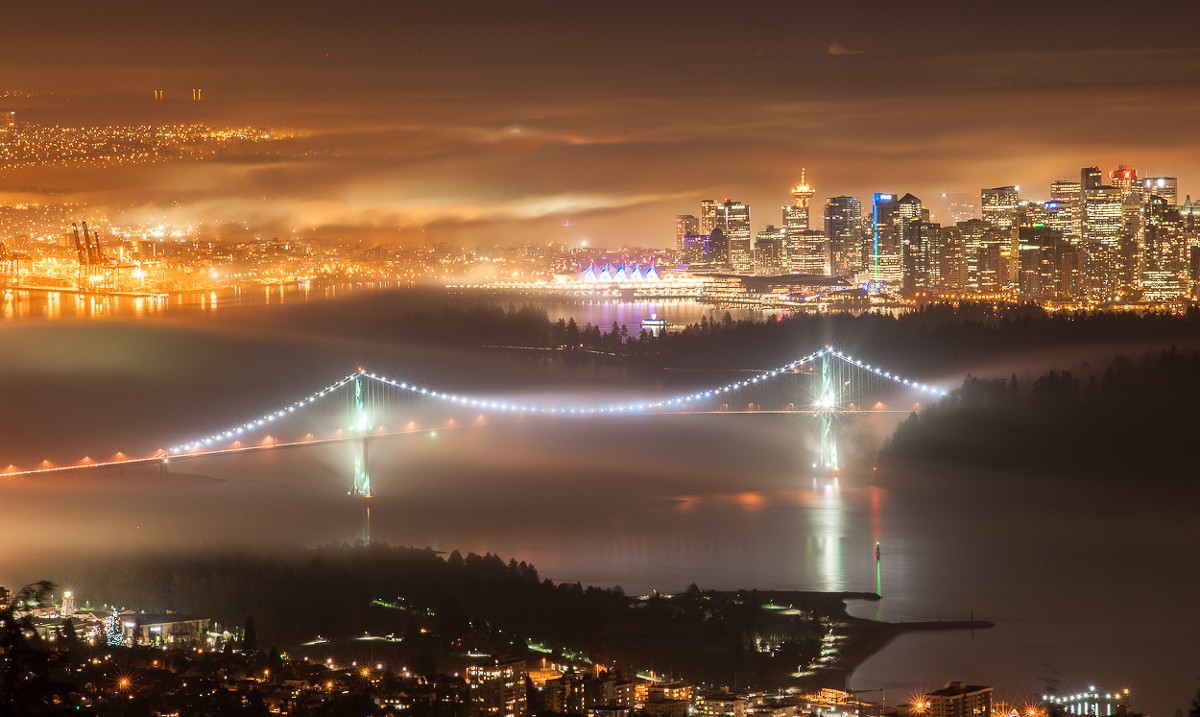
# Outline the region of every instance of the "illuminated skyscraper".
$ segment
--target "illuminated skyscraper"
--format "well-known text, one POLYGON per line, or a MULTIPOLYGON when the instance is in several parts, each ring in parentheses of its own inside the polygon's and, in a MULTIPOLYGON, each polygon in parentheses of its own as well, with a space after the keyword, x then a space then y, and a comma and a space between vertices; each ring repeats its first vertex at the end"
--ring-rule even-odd
POLYGON ((784 273, 789 270, 785 259, 786 249, 786 238, 784 229, 770 225, 756 235, 753 251, 755 273, 763 275, 774 275, 784 273))
POLYGON ((824 232, 829 243, 830 255, 831 273, 840 276, 851 276, 863 271, 867 264, 867 258, 863 251, 862 233, 862 208, 858 197, 840 196, 827 199, 824 210, 824 232))
POLYGON ((1121 191, 1122 199, 1136 193, 1140 193, 1142 184, 1138 182, 1136 171, 1127 165, 1120 165, 1118 169, 1109 173, 1109 185, 1116 187, 1121 191))
POLYGON ((1152 196, 1147 206, 1140 281, 1143 299, 1150 301, 1174 301, 1190 296, 1192 282, 1189 276, 1189 249, 1184 219, 1178 208, 1162 196, 1152 196))
POLYGON ((684 248, 684 238, 690 236, 698 236, 700 224, 698 218, 692 215, 677 215, 676 220, 676 228, 677 248, 681 253, 684 248))
POLYGON ((1123 202, 1121 189, 1106 185, 1095 185, 1084 188, 1083 215, 1083 244, 1086 260, 1085 282, 1088 298, 1094 301, 1104 302, 1113 301, 1118 297, 1124 265, 1120 251, 1122 232, 1123 202))
POLYGON ((711 234, 712 230, 717 226, 717 210, 718 204, 713 200, 702 200, 701 205, 700 228, 700 234, 706 235, 711 234))
POLYGON ((805 246, 801 235, 810 228, 810 220, 809 207, 814 191, 805 180, 805 172, 802 168, 801 182, 792 189, 793 203, 782 208, 782 221, 786 239, 786 252, 788 259, 788 266, 790 270, 805 273, 800 265, 810 263, 805 257, 805 246))
POLYGON ((964 222, 960 222, 955 226, 962 243, 962 249, 965 265, 965 289, 968 294, 982 292, 980 259, 985 245, 985 238, 991 225, 980 219, 974 219, 964 222))
POLYGON ((980 190, 980 196, 982 215, 983 220, 998 228, 1005 229, 1013 226, 1015 222, 1019 203, 1019 187, 1013 186, 1002 186, 1004 187, 986 188, 980 190))
POLYGON ((1151 177, 1143 180, 1143 198, 1148 204, 1151 197, 1155 196, 1162 197, 1169 205, 1174 206, 1178 204, 1177 181, 1177 177, 1151 177))
POLYGON ((1050 183, 1050 199, 1044 206, 1047 217, 1046 221, 1048 227, 1060 232, 1065 240, 1076 245, 1080 241, 1082 229, 1081 224, 1081 195, 1080 182, 1071 180, 1057 180, 1050 183))
POLYGON ((918 285, 927 286, 928 272, 929 247, 922 244, 921 226, 923 215, 921 200, 909 193, 898 201, 896 214, 894 219, 901 257, 903 287, 906 292, 911 293, 918 285))
POLYGON ((752 254, 750 212, 749 206, 740 202, 735 202, 727 198, 722 204, 716 207, 716 228, 721 229, 728 241, 729 253, 729 266, 735 273, 749 273, 752 269, 752 254))
POLYGON ((871 262, 868 271, 871 282, 897 282, 901 277, 901 262, 900 239, 896 220, 899 208, 897 196, 890 193, 876 193, 873 198, 871 262))

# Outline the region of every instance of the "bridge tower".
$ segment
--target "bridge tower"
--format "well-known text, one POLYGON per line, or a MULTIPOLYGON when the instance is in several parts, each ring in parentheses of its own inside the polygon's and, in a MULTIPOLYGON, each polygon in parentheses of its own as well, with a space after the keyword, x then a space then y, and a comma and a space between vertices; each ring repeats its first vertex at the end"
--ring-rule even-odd
POLYGON ((831 373, 830 357, 828 349, 822 356, 821 371, 821 385, 818 402, 821 426, 821 439, 819 467, 823 469, 835 470, 839 468, 837 452, 836 438, 834 430, 834 413, 837 408, 838 398, 831 373))
POLYGON ((355 377, 355 415, 352 429, 355 435, 354 444, 355 455, 354 464, 354 472, 351 495, 360 495, 366 497, 372 497, 367 458, 367 443, 366 434, 370 427, 370 422, 367 411, 363 369, 360 367, 355 377))

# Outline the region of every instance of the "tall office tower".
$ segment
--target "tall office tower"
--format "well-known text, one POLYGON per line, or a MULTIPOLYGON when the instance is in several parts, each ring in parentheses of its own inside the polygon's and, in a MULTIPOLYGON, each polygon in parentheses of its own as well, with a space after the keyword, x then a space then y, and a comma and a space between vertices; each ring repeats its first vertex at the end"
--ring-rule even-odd
POLYGON ((490 664, 470 665, 466 668, 465 678, 470 690, 470 717, 524 717, 527 705, 526 682, 527 668, 523 658, 498 658, 490 664))
POLYGON ((1115 301, 1119 295, 1123 265, 1121 250, 1123 203, 1120 189, 1112 186, 1099 185, 1085 188, 1083 208, 1083 244, 1085 255, 1085 281, 1088 299, 1100 302, 1115 301))
POLYGON ((677 215, 676 220, 676 228, 677 250, 682 252, 684 248, 684 237, 691 236, 697 236, 699 233, 699 222, 698 218, 692 215, 677 215))
POLYGON ((936 287, 942 295, 960 295, 965 291, 967 283, 967 265, 962 234, 957 226, 939 227, 937 247, 933 254, 936 265, 936 287))
POLYGON ((706 267, 713 262, 710 256, 712 235, 688 235, 683 238, 683 247, 680 251, 680 259, 690 265, 701 265, 706 267))
POLYGON ((1002 186, 1004 187, 986 188, 980 190, 982 218, 994 226, 1003 229, 1013 226, 1016 221, 1019 202, 1019 188, 1015 186, 1002 186))
POLYGON ((749 206, 740 202, 735 202, 727 198, 722 204, 717 206, 716 228, 721 229, 728 241, 729 253, 729 267, 736 273, 748 274, 752 269, 752 248, 750 214, 749 206))
POLYGON ((1122 196, 1122 225, 1119 246, 1119 292, 1123 295, 1130 294, 1138 289, 1143 257, 1144 232, 1148 207, 1143 203, 1142 194, 1143 187, 1138 183, 1132 187, 1132 191, 1122 196))
POLYGON ((819 230, 806 230, 800 233, 800 254, 796 262, 794 271, 800 274, 825 276, 829 274, 829 244, 823 231, 819 230))
POLYGON ((1151 198, 1155 196, 1161 197, 1166 200, 1169 205, 1173 206, 1178 204, 1177 187, 1177 177, 1151 177, 1143 180, 1143 198, 1146 203, 1149 203, 1151 198))
POLYGON ((1147 207, 1140 281, 1143 299, 1154 302, 1179 300, 1190 295, 1192 282, 1189 276, 1189 244, 1183 216, 1177 207, 1161 196, 1152 196, 1147 207))
POLYGON ((717 269, 727 269, 730 259, 730 250, 728 237, 720 227, 715 227, 709 236, 708 249, 708 261, 710 268, 717 269))
POLYGON ((928 269, 929 247, 922 245, 922 234, 920 230, 923 216, 921 200, 908 193, 898 201, 895 221, 901 257, 901 275, 903 291, 911 294, 918 286, 928 286, 928 269))
POLYGON ((1116 187, 1120 190, 1123 198, 1127 197, 1135 193, 1140 194, 1142 186, 1137 179, 1136 170, 1122 163, 1116 171, 1109 172, 1109 185, 1116 187))
POLYGON ((962 242, 966 266, 966 278, 964 288, 967 293, 980 293, 980 278, 979 258, 984 245, 984 239, 990 227, 988 223, 980 219, 975 219, 958 223, 956 227, 962 242))
POLYGON ((1098 187, 1103 184, 1103 175, 1097 166, 1082 168, 1080 181, 1081 201, 1086 190, 1098 187))
POLYGON ((776 275, 788 271, 786 256, 786 238, 784 230, 769 224, 765 229, 756 234, 753 252, 754 273, 762 275, 776 275))
POLYGON ((717 218, 718 204, 713 200, 702 200, 701 204, 700 227, 699 233, 703 235, 709 235, 717 225, 717 218))
POLYGON ((895 194, 887 193, 875 193, 873 200, 872 225, 872 249, 868 270, 869 280, 873 283, 898 281, 902 276, 900 238, 898 232, 897 219, 899 208, 899 201, 895 194))
POLYGON ((858 197, 840 196, 827 199, 824 210, 824 232, 829 244, 831 274, 838 276, 852 276, 864 270, 867 263, 862 251, 862 208, 858 197))
POLYGON ((1047 215, 1047 226, 1062 233, 1064 239, 1071 243, 1078 244, 1081 234, 1081 197, 1080 182, 1071 180, 1057 180, 1050 183, 1050 200, 1044 205, 1047 215))
POLYGON ((792 205, 784 205, 781 210, 784 235, 786 263, 789 271, 799 272, 801 259, 804 250, 802 236, 808 225, 808 207, 802 208, 792 205))
POLYGON ((905 271, 904 286, 909 295, 929 299, 942 284, 942 233, 940 224, 920 219, 910 221, 910 226, 915 232, 915 250, 909 263, 914 268, 912 272, 905 271))

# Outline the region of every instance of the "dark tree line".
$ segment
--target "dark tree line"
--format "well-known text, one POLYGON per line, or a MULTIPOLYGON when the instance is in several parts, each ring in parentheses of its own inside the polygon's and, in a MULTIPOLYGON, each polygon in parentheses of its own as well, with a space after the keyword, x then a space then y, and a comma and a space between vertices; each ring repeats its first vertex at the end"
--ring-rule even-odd
POLYGON ((1146 475, 1159 469, 1174 475, 1193 466, 1194 409, 1200 399, 1200 352, 1180 352, 1173 345, 1169 350, 1135 359, 1118 354, 1106 365, 1093 368, 1085 364, 1074 370, 1049 371, 1025 386, 1015 377, 991 380, 970 377, 948 397, 912 415, 900 425, 882 454, 887 461, 939 461, 1025 469, 1032 472, 1146 475))
POLYGON ((213 618, 232 631, 245 621, 244 649, 252 652, 250 643, 282 645, 320 635, 337 639, 369 633, 402 637, 416 664, 432 667, 432 656, 450 649, 511 643, 523 647, 526 638, 642 664, 649 660, 707 670, 715 678, 721 672, 774 669, 769 658, 750 649, 754 638, 765 633, 782 635, 780 652, 801 662, 819 651, 820 628, 817 619, 768 620, 757 594, 738 597, 695 589, 684 595, 640 601, 627 596, 619 589, 556 582, 541 577, 532 565, 491 554, 439 554, 427 549, 374 546, 332 546, 281 557, 230 551, 197 557, 157 556, 125 561, 121 569, 86 577, 87 591, 101 600, 135 609, 160 610, 168 606, 185 613, 213 618), (679 644, 703 647, 706 660, 693 660, 679 644), (615 635, 648 635, 628 650, 615 635))

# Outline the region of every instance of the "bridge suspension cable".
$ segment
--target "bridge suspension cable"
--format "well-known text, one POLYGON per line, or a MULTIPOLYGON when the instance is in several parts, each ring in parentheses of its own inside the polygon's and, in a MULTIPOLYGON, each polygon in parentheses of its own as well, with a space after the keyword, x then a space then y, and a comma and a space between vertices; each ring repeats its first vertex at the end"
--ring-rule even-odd
MULTIPOLYGON (((484 410, 517 413, 568 415, 624 414, 673 408, 734 392, 780 376, 792 374, 796 369, 823 358, 835 358, 844 364, 899 385, 936 397, 944 396, 947 392, 936 387, 909 379, 864 362, 834 348, 826 347, 796 360, 773 369, 763 371, 750 378, 679 395, 618 403, 564 405, 520 403, 483 396, 453 393, 367 371, 361 367, 356 371, 294 403, 239 425, 197 440, 184 443, 168 450, 167 454, 180 454, 204 449, 222 441, 235 438, 308 406, 349 384, 354 383, 359 396, 363 388, 364 378, 398 390, 448 403, 484 410)), ((361 426, 356 426, 357 431, 366 430, 361 426)))

